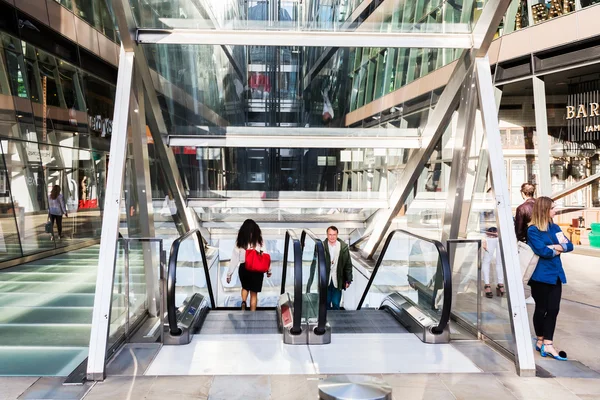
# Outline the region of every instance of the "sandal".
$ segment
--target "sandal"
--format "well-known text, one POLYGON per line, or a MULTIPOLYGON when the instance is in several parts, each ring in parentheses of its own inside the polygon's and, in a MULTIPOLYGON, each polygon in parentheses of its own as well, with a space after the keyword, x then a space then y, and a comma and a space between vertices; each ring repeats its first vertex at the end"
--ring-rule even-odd
POLYGON ((541 346, 538 345, 539 342, 541 342, 543 347, 543 340, 536 339, 535 348, 536 351, 541 352, 541 346))
POLYGON ((485 287, 484 288, 485 294, 487 298, 493 298, 493 294, 491 290, 491 285, 487 284, 483 286, 485 287))
POLYGON ((241 310, 246 310, 247 305, 246 302, 242 302, 241 305, 241 310))
POLYGON ((568 361, 566 352, 562 351, 558 351, 558 355, 554 355, 549 352, 546 351, 547 346, 551 346, 554 347, 552 343, 548 344, 543 344, 541 348, 540 353, 542 357, 551 357, 555 359, 555 360, 564 361, 568 361))
POLYGON ((496 288, 496 292, 497 296, 502 297, 504 296, 505 292, 505 288, 503 284, 498 284, 496 288))

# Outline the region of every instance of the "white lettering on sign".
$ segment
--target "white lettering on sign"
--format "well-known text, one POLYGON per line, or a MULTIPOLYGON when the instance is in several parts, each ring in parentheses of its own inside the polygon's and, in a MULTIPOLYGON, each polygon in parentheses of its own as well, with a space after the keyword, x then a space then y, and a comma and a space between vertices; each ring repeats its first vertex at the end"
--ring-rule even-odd
POLYGON ((88 116, 89 129, 96 132, 100 133, 102 137, 112 134, 112 120, 108 118, 103 118, 99 115, 94 117, 92 116, 88 116))

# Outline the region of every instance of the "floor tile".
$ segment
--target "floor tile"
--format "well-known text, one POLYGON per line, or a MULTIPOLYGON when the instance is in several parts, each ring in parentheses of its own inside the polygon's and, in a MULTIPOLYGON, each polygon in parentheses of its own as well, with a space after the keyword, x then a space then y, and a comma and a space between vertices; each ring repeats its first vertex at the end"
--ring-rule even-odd
POLYGON ((434 345, 422 343, 414 334, 339 334, 332 337, 332 343, 325 346, 309 346, 310 350, 317 372, 323 374, 351 374, 374 373, 420 373, 481 372, 470 360, 450 345, 434 345))
POLYGON ((266 334, 264 335, 195 335, 191 343, 183 346, 164 346, 147 371, 145 375, 270 375, 311 374, 315 373, 310 354, 307 346, 300 346, 284 345, 280 334, 266 334))
POLYGON ((491 374, 442 374, 440 377, 446 386, 458 400, 484 399, 487 400, 513 400, 517 398, 491 374))
POLYGON ((550 373, 555 377, 582 378, 593 378, 600 379, 600 374, 578 361, 571 360, 567 361, 559 361, 549 358, 536 359, 536 364, 540 366, 550 373))
POLYGON ((215 376, 209 393, 208 400, 266 400, 270 398, 270 376, 215 376))
POLYGON ((453 346, 466 356, 474 363, 485 372, 493 373, 494 372, 515 372, 515 364, 500 354, 495 351, 484 343, 479 341, 459 341, 451 344, 453 346))
POLYGON ((120 350, 119 354, 107 365, 106 372, 107 376, 113 376, 124 375, 128 376, 135 375, 142 376, 149 366, 160 349, 159 345, 153 346, 143 345, 143 347, 137 346, 134 344, 129 344, 120 350))
POLYGON ((394 400, 433 400, 431 399, 440 400, 455 400, 454 395, 447 389, 420 388, 412 387, 393 387, 392 396, 394 400))
POLYGON ((556 380, 572 392, 578 395, 597 395, 600 399, 600 379, 571 378, 557 378, 556 380))
POLYGON ((65 378, 59 377, 43 377, 38 380, 17 398, 20 400, 78 400, 82 399, 93 386, 93 382, 87 382, 83 385, 63 385, 65 378))
POLYGON ((383 374, 381 378, 393 387, 408 387, 421 388, 442 389, 446 389, 446 387, 439 376, 436 374, 424 374, 413 373, 409 374, 383 374))
POLYGON ((143 399, 149 392, 157 378, 155 377, 141 377, 137 376, 123 377, 109 377, 103 382, 98 382, 86 396, 84 400, 102 400, 143 399))
POLYGON ((271 400, 295 400, 318 399, 318 386, 325 377, 300 375, 292 375, 288 376, 270 376, 271 390, 271 400))
POLYGON ((24 392, 33 384, 40 378, 36 377, 0 377, 0 400, 15 400, 20 395, 24 392))
POLYGON ((207 399, 213 382, 213 376, 171 376, 169 377, 157 377, 154 383, 143 400, 187 399, 207 399))
POLYGON ((512 392, 515 397, 520 400, 578 400, 578 397, 554 379, 528 378, 498 375, 497 379, 512 392))

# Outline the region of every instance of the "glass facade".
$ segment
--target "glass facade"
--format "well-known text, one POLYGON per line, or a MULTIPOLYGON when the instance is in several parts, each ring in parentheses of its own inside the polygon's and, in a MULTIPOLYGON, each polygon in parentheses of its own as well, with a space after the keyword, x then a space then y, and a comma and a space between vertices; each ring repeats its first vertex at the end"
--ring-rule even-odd
POLYGON ((115 91, 114 85, 84 71, 80 68, 10 35, 0 33, 0 147, 1 151, 0 210, 2 217, 2 243, 0 247, 0 260, 5 260, 100 237, 103 198, 106 175, 115 91), (69 218, 63 218, 63 238, 59 242, 55 225, 53 235, 45 231, 48 214, 49 194, 54 186, 60 186, 69 218))
POLYGON ((517 30, 542 23, 555 18, 572 13, 578 10, 592 6, 599 3, 600 1, 594 0, 513 0, 510 6, 505 19, 504 25, 500 27, 504 34, 510 33, 517 30))
MULTIPOLYGON (((515 207, 521 204, 520 185, 525 182, 536 183, 539 192, 542 184, 539 157, 548 157, 550 169, 548 179, 552 194, 556 194, 568 188, 576 186, 584 179, 599 172, 600 158, 597 150, 600 145, 600 137, 595 109, 591 110, 597 102, 597 84, 600 73, 600 68, 597 64, 544 75, 541 79, 543 88, 543 99, 535 99, 532 80, 541 78, 527 78, 516 83, 497 85, 502 92, 499 119, 503 142, 504 155, 511 198, 511 204, 515 207), (535 110, 537 106, 545 108, 544 116, 547 122, 549 154, 538 155, 539 139, 535 110), (545 104, 537 104, 543 100, 545 104)), ((598 186, 597 181, 582 186, 572 193, 557 200, 556 204, 563 210, 555 219, 569 237, 578 245, 589 246, 590 224, 600 222, 598 195, 598 186)))
POLYGON ((85 21, 114 42, 119 43, 120 39, 118 35, 118 30, 116 29, 111 6, 111 2, 108 0, 53 0, 57 3, 68 9, 81 19, 85 21))
MULTIPOLYGON (((267 28, 281 30, 321 30, 334 31, 353 30, 357 27, 347 23, 354 12, 365 0, 348 0, 325 2, 314 0, 299 2, 291 0, 284 0, 276 3, 259 0, 242 1, 236 0, 211 0, 196 5, 186 1, 171 1, 158 4, 147 0, 129 0, 136 13, 137 26, 147 28, 190 28, 263 30, 267 28)), ((381 18, 363 21, 360 30, 375 32, 395 31, 400 32, 420 31, 453 33, 468 32, 479 16, 485 1, 477 0, 461 0, 454 2, 448 2, 441 0, 430 0, 417 2, 403 2, 396 7, 383 7, 377 12, 381 18)))

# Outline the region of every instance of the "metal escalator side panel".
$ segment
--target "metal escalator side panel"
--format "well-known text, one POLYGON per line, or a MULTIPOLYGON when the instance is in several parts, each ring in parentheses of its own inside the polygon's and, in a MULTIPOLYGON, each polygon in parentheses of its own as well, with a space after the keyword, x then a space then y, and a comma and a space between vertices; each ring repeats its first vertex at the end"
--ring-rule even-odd
POLYGON ((283 340, 284 344, 295 345, 304 345, 308 344, 308 332, 306 323, 302 322, 295 324, 294 315, 294 305, 288 293, 284 293, 280 297, 276 311, 277 315, 278 328, 283 335, 283 340), (300 327, 299 333, 293 333, 293 328, 296 324, 300 327))
POLYGON ((183 345, 191 342, 193 334, 199 331, 203 322, 210 309, 209 302, 203 295, 196 293, 186 299, 185 304, 182 310, 177 317, 177 326, 181 332, 179 335, 175 335, 171 334, 171 329, 169 325, 165 325, 164 342, 165 345, 183 345))
MULTIPOLYGON (((437 269, 434 275, 433 288, 430 295, 428 290, 418 289, 420 296, 428 297, 432 309, 439 309, 438 302, 443 299, 443 303, 440 315, 437 323, 428 328, 431 334, 444 336, 449 331, 448 324, 450 318, 452 303, 452 274, 448 252, 442 243, 438 241, 423 237, 401 229, 396 229, 389 233, 379 256, 374 267, 369 280, 359 302, 357 309, 360 309, 364 303, 382 264, 394 235, 398 233, 425 243, 434 248, 437 253, 437 269)), ((427 315, 421 309, 408 298, 404 298, 419 312, 413 312, 414 315, 422 314, 427 315)), ((423 285, 416 285, 414 278, 411 286, 415 287, 423 285)), ((411 276, 407 273, 407 278, 410 284, 411 276)))
POLYGON ((426 313, 415 303, 410 299, 399 293, 393 293, 385 298, 379 308, 384 309, 394 316, 408 331, 415 334, 422 342, 432 344, 449 343, 450 337, 449 325, 445 325, 444 330, 440 333, 434 333, 433 328, 437 327, 438 323, 426 313))

